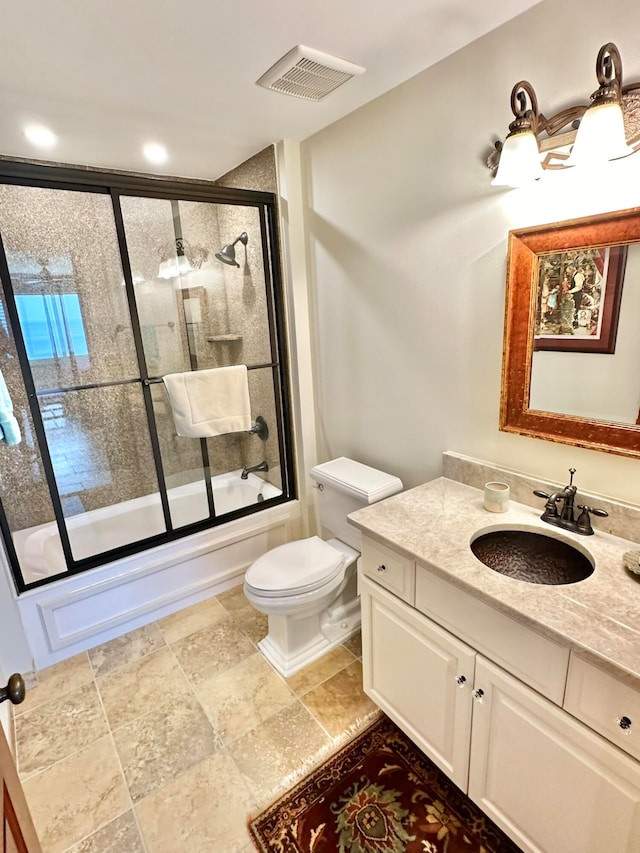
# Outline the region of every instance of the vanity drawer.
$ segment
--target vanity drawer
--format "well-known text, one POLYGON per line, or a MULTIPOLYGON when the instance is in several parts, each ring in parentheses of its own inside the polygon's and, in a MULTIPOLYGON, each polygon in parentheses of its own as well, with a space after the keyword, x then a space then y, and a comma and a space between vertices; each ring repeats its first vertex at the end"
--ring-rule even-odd
POLYGON ((570 660, 564 708, 574 716, 634 757, 640 760, 640 689, 629 683, 623 682, 574 653, 570 660), (623 727, 629 720, 628 728, 623 727))
POLYGON ((363 536, 361 568, 364 574, 413 606, 414 601, 415 581, 415 570, 413 561, 402 556, 382 545, 363 536))
POLYGON ((570 650, 480 600, 417 564, 416 571, 415 607, 430 617, 512 674, 558 705, 562 705, 566 681, 570 650))

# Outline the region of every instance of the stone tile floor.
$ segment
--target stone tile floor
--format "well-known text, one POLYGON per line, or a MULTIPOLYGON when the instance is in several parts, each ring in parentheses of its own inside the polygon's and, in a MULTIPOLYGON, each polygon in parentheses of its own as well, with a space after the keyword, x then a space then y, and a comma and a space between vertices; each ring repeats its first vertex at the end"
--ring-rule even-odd
POLYGON ((39 683, 15 711, 18 768, 44 853, 248 853, 253 850, 245 821, 290 786, 293 780, 339 746, 376 711, 372 702, 363 694, 359 636, 287 680, 277 675, 255 646, 266 633, 266 619, 248 604, 240 586, 38 673, 39 683))

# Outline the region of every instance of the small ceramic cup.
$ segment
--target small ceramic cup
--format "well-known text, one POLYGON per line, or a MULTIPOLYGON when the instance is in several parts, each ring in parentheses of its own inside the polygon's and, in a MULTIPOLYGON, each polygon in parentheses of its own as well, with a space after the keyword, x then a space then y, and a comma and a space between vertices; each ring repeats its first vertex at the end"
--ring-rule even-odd
POLYGON ((501 482, 490 482, 485 484, 484 489, 484 506, 485 510, 498 513, 507 511, 509 505, 510 493, 510 488, 508 484, 501 482))

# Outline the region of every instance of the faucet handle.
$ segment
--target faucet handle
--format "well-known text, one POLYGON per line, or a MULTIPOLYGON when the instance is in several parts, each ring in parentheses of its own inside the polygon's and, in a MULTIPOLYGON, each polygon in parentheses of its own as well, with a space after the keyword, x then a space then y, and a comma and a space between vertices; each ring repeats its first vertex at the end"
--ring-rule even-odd
POLYGON ((550 494, 545 492, 541 490, 535 489, 537 490, 533 490, 533 494, 537 496, 545 499, 549 499, 551 496, 550 494))
POLYGON ((604 510, 596 508, 593 508, 587 505, 578 505, 578 507, 581 511, 581 513, 576 521, 576 526, 579 532, 583 533, 585 535, 590 535, 594 533, 591 523, 590 514, 600 517, 608 517, 608 513, 604 510))
POLYGON ((570 479, 569 486, 571 487, 573 484, 573 477, 576 472, 576 469, 574 468, 570 468, 569 471, 570 475, 570 479))
POLYGON ((541 490, 533 490, 533 494, 546 500, 545 509, 542 517, 545 520, 558 517, 558 513, 556 503, 557 499, 557 495, 547 493, 541 490))

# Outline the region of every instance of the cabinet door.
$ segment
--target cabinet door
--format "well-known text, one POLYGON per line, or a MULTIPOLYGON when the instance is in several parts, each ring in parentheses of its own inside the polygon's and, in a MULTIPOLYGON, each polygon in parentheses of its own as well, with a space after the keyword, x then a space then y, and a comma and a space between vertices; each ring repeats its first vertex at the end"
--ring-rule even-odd
POLYGON ((367 579, 361 578, 364 690, 383 711, 462 789, 466 789, 468 777, 469 743, 475 652, 443 629, 367 579))
POLYGON ((542 697, 478 655, 475 686, 485 691, 482 700, 474 702, 469 783, 469 795, 526 853, 636 853, 640 848, 640 765, 542 697))

